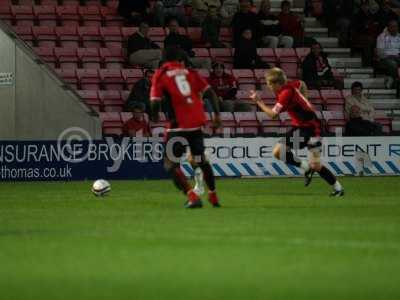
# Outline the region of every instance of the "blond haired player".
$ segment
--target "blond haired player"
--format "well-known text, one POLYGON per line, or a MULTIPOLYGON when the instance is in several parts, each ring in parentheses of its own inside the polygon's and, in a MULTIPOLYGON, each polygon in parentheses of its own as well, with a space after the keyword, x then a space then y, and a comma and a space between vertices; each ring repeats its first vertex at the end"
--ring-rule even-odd
POLYGON ((269 89, 275 93, 276 97, 276 103, 274 107, 267 107, 255 91, 251 91, 250 97, 260 108, 265 113, 272 119, 277 118, 281 112, 287 112, 291 119, 292 128, 287 133, 275 146, 273 150, 273 154, 275 158, 283 161, 287 164, 302 168, 305 172, 305 185, 308 186, 311 182, 313 174, 316 171, 333 189, 331 196, 340 197, 344 195, 344 189, 331 171, 322 164, 320 160, 321 152, 321 123, 317 116, 314 108, 307 98, 307 88, 304 82, 298 80, 288 81, 283 70, 276 68, 272 68, 266 72, 266 83, 269 89), (309 152, 309 161, 296 158, 292 150, 307 148, 309 152))

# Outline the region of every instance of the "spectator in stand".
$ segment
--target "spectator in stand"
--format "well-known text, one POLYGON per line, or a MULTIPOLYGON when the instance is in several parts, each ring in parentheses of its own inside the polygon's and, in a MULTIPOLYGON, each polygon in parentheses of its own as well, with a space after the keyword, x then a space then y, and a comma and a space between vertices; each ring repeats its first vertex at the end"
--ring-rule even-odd
POLYGON ((179 34, 179 24, 176 18, 172 18, 168 21, 168 25, 167 30, 168 34, 164 41, 164 47, 169 48, 173 47, 182 49, 186 54, 188 59, 187 64, 192 67, 199 68, 205 68, 210 69, 211 65, 210 59, 206 58, 202 58, 194 57, 194 53, 192 49, 193 43, 191 39, 187 35, 179 34))
POLYGON ((178 20, 179 24, 186 27, 188 23, 186 16, 186 12, 185 8, 189 5, 187 0, 162 0, 156 2, 155 7, 155 14, 159 24, 162 26, 165 26, 167 20, 172 17, 178 20))
POLYGON ((137 137, 149 137, 150 135, 148 125, 144 118, 142 113, 132 113, 132 118, 127 121, 123 124, 123 132, 124 136, 137 137))
POLYGON ((240 39, 241 39, 242 33, 245 29, 250 29, 253 34, 252 37, 256 42, 261 37, 258 35, 260 27, 258 20, 257 14, 251 11, 252 5, 251 0, 240 0, 239 2, 240 6, 240 10, 235 14, 232 20, 232 24, 231 24, 233 32, 233 43, 234 47, 238 47, 240 39))
POLYGON ((282 35, 282 29, 278 18, 271 11, 271 5, 270 0, 263 0, 260 5, 260 9, 258 13, 259 23, 260 21, 260 27, 262 38, 263 43, 269 48, 276 48, 280 47, 287 48, 293 48, 293 37, 289 36, 282 35))
POLYGON ((361 82, 353 82, 351 89, 352 94, 345 99, 345 109, 347 121, 346 128, 346 135, 351 136, 367 136, 382 135, 382 128, 381 124, 375 122, 374 117, 374 107, 363 94, 363 86, 361 82))
POLYGON ((140 24, 140 22, 145 21, 149 22, 152 18, 151 8, 150 1, 146 0, 137 0, 133 1, 129 0, 120 0, 118 4, 118 14, 124 17, 127 23, 136 26, 140 24))
POLYGON ((221 19, 217 11, 217 7, 212 5, 208 7, 208 11, 207 15, 202 24, 202 39, 205 43, 205 47, 219 48, 223 48, 227 46, 220 41, 220 37, 221 19))
POLYGON ((379 31, 382 32, 387 25, 390 20, 399 20, 399 19, 398 15, 394 12, 391 6, 391 0, 383 0, 380 9, 377 14, 377 20, 379 23, 379 31))
POLYGON ((144 113, 145 112, 150 115, 151 114, 150 103, 150 92, 152 76, 154 75, 154 72, 151 68, 145 71, 144 77, 135 83, 127 99, 126 100, 124 109, 125 111, 138 112, 144 113))
POLYGON ((194 25, 199 25, 203 24, 204 21, 208 14, 209 10, 210 7, 214 7, 217 12, 220 7, 221 7, 221 2, 218 0, 191 0, 191 5, 192 9, 191 14, 191 23, 194 25))
POLYGON ((130 36, 127 44, 128 48, 127 51, 129 59, 130 64, 135 65, 139 65, 146 68, 158 68, 159 63, 161 58, 161 51, 158 45, 151 41, 148 36, 149 29, 149 25, 145 22, 141 22, 137 32, 130 36))
POLYGON ((262 61, 261 57, 257 54, 257 46, 256 42, 252 38, 252 33, 251 29, 244 29, 241 36, 235 49, 234 58, 234 68, 239 69, 257 69, 270 68, 269 64, 263 61, 262 61))
POLYGON ((398 78, 398 69, 400 65, 400 41, 399 26, 397 20, 390 20, 387 27, 378 37, 377 40, 377 52, 379 59, 379 65, 386 73, 390 77, 386 84, 387 89, 392 87, 394 80, 398 78))
POLYGON ((208 79, 209 84, 213 88, 220 100, 221 111, 227 112, 244 111, 248 111, 251 109, 250 105, 238 102, 236 98, 237 88, 238 83, 235 77, 229 73, 225 72, 225 66, 221 63, 215 63, 208 79))
POLYGON ((314 89, 319 89, 323 87, 334 87, 338 89, 342 89, 342 83, 334 78, 331 66, 329 64, 326 53, 324 53, 321 44, 315 41, 311 47, 311 51, 305 58, 302 65, 303 80, 304 80, 309 88, 314 89))
POLYGON ((282 32, 283 35, 290 36, 294 38, 295 47, 300 47, 307 43, 304 38, 304 34, 303 21, 300 17, 291 12, 291 2, 287 1, 282 1, 281 6, 281 12, 278 17, 282 32))
POLYGON ((361 5, 359 12, 354 16, 352 27, 353 31, 352 36, 352 47, 356 49, 361 49, 362 55, 362 60, 364 65, 368 66, 372 65, 373 51, 375 43, 379 30, 379 23, 376 14, 371 14, 370 7, 368 1, 364 1, 361 5))
POLYGON ((237 12, 239 8, 239 0, 223 0, 222 3, 220 10, 221 17, 223 18, 222 21, 224 25, 228 25, 231 24, 233 17, 237 12))

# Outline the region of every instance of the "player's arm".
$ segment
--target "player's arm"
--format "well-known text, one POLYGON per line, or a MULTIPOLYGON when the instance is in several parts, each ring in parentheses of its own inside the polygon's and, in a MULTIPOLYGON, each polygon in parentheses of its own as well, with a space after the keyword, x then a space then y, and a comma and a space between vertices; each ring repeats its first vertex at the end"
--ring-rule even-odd
POLYGON ((221 125, 220 114, 220 110, 219 101, 218 97, 215 92, 211 87, 210 87, 206 89, 203 95, 203 97, 210 100, 212 108, 213 108, 214 115, 213 116, 213 122, 215 127, 220 127, 221 125))
POLYGON ((272 108, 266 105, 259 96, 256 91, 251 91, 250 94, 250 99, 252 99, 264 113, 266 113, 271 119, 275 119, 278 118, 279 114, 279 112, 276 108, 278 107, 276 106, 272 108))
POLYGON ((300 87, 299 89, 301 93, 304 97, 308 99, 308 88, 305 82, 303 81, 301 81, 300 87))

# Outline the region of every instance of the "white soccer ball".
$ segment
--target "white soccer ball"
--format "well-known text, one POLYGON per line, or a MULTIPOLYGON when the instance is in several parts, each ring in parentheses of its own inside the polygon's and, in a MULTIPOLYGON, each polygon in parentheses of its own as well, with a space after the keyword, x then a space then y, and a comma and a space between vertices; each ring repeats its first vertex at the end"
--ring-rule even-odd
POLYGON ((103 179, 99 179, 95 181, 92 186, 92 191, 96 197, 97 196, 100 197, 100 196, 104 196, 111 191, 111 186, 109 182, 103 179))

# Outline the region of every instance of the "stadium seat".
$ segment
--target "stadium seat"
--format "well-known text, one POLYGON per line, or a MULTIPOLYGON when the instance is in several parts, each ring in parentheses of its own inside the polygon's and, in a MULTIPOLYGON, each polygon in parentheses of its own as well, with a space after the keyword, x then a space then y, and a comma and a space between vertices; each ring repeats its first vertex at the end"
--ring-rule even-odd
POLYGON ((115 90, 110 90, 106 91, 99 91, 99 97, 104 106, 104 111, 109 112, 121 112, 124 104, 124 101, 122 100, 120 92, 115 90))
POLYGON ((215 129, 215 134, 225 136, 235 136, 236 132, 236 122, 232 113, 228 112, 221 112, 220 114, 221 122, 222 127, 215 129))
POLYGON ((59 68, 66 69, 77 69, 79 60, 78 58, 76 49, 63 47, 65 48, 54 48, 54 53, 57 59, 57 65, 59 68))
POLYGON ((137 31, 137 27, 122 27, 121 30, 122 35, 124 40, 126 40, 137 31))
POLYGON ((261 89, 264 85, 265 87, 265 77, 266 69, 254 69, 254 76, 257 84, 260 85, 261 89))
POLYGON ((274 49, 270 48, 258 48, 257 51, 258 55, 265 61, 271 64, 276 65, 277 63, 277 58, 275 54, 274 49))
POLYGON ((106 48, 117 47, 121 48, 123 40, 121 30, 119 27, 100 27, 100 34, 103 41, 103 43, 106 48))
POLYGON ((91 47, 96 48, 100 48, 102 45, 102 36, 101 38, 99 27, 89 26, 81 26, 83 27, 78 27, 78 32, 80 40, 80 45, 87 48, 91 47))
POLYGON ((106 135, 116 135, 121 136, 123 132, 122 131, 122 126, 123 126, 121 118, 119 112, 105 112, 99 114, 101 121, 102 119, 103 125, 103 134, 106 135))
POLYGON ((39 46, 40 47, 48 47, 53 48, 57 46, 57 38, 54 27, 50 26, 40 26, 38 27, 34 26, 33 28, 32 26, 32 31, 35 41, 35 45, 39 46))
POLYGON ((229 44, 232 42, 232 32, 231 28, 227 27, 222 27, 220 30, 220 38, 221 42, 223 42, 229 44))
POLYGON ((205 135, 205 136, 210 137, 214 135, 214 129, 210 114, 208 113, 206 113, 206 123, 203 127, 203 131, 205 135))
POLYGON ((164 113, 160 112, 158 115, 157 121, 150 121, 149 123, 150 129, 152 136, 157 137, 163 137, 165 133, 165 130, 168 125, 169 122, 168 122, 166 117, 164 113))
POLYGON ((54 69, 55 67, 56 69, 56 64, 57 60, 54 53, 53 48, 43 47, 36 47, 32 49, 34 50, 34 51, 40 58, 41 59, 54 69))
POLYGON ((78 69, 77 71, 77 75, 79 82, 79 89, 86 90, 99 90, 100 88, 100 80, 98 70, 94 69, 78 69))
POLYGON ((100 27, 102 24, 102 18, 99 7, 94 5, 90 5, 88 6, 79 6, 78 11, 81 25, 85 26, 89 26, 100 27))
POLYGON ((247 135, 251 134, 252 135, 257 136, 259 131, 260 123, 259 123, 255 112, 235 112, 234 115, 235 121, 236 119, 237 126, 236 130, 237 134, 243 134, 247 135))
POLYGON ((299 76, 298 72, 298 68, 297 63, 281 63, 280 66, 285 72, 287 77, 290 79, 297 79, 299 76))
POLYGON ((83 68, 90 69, 100 69, 102 60, 101 61, 100 53, 98 48, 78 48, 77 50, 77 54, 80 62, 80 66, 83 68))
POLYGON ((207 48, 194 48, 192 49, 195 54, 195 57, 202 57, 209 58, 210 56, 210 54, 207 48))
POLYGON ((150 27, 149 30, 149 38, 154 42, 164 42, 165 38, 165 32, 164 28, 160 27, 150 27))
POLYGON ((210 55, 213 60, 213 61, 222 62, 226 62, 230 63, 233 61, 231 49, 227 48, 210 48, 209 51, 210 51, 210 55))
POLYGON ((32 6, 26 6, 20 5, 22 6, 17 5, 19 6, 12 6, 11 9, 13 19, 16 25, 23 26, 33 26, 34 24, 34 17, 33 10, 32 6))
POLYGON ((209 76, 209 70, 207 69, 197 69, 197 72, 204 78, 208 78, 209 76))
POLYGON ((116 10, 116 8, 108 7, 101 7, 100 11, 101 11, 102 20, 103 26, 115 26, 122 27, 124 24, 124 19, 120 16, 118 14, 116 10))
POLYGON ((281 133, 281 121, 278 119, 274 119, 274 120, 270 118, 263 112, 256 112, 256 117, 260 125, 260 131, 265 135, 277 135, 281 133))
POLYGON ((202 46, 204 43, 202 39, 202 28, 200 27, 188 27, 187 29, 187 33, 188 35, 191 39, 193 41, 194 45, 202 46))
POLYGON ((343 134, 346 123, 345 118, 343 111, 323 111, 323 118, 325 119, 327 126, 327 128, 330 133, 334 133, 343 134))
POLYGON ((386 116, 388 115, 382 111, 376 110, 375 113, 375 121, 382 125, 382 131, 387 134, 389 134, 392 130, 392 119, 386 116))
POLYGON ((103 89, 110 90, 123 90, 125 85, 125 82, 121 72, 121 70, 115 69, 102 69, 101 71, 100 69, 101 86, 103 89))
POLYGON ((39 26, 53 26, 53 27, 57 26, 57 18, 56 9, 54 5, 41 5, 39 6, 34 6, 33 9, 36 21, 39 26))
POLYGON ((120 69, 124 67, 125 63, 125 55, 122 48, 113 47, 111 48, 101 48, 100 51, 100 55, 103 62, 105 68, 110 69, 120 69))
POLYGON ((57 6, 56 9, 57 16, 59 24, 63 26, 79 26, 80 24, 80 20, 78 12, 78 6, 74 5, 66 5, 62 6, 57 6))
POLYGON ((76 70, 74 69, 55 69, 56 73, 68 84, 74 88, 75 90, 78 89, 78 79, 76 75, 76 70))
POLYGON ((264 89, 260 91, 259 94, 260 97, 263 101, 265 103, 268 105, 274 105, 276 101, 276 97, 274 93, 273 93, 268 89, 264 89))
POLYGON ((275 50, 275 54, 280 63, 296 63, 296 65, 298 61, 298 57, 294 48, 276 48, 275 50))
POLYGON ((310 52, 310 48, 296 48, 296 52, 298 59, 299 62, 302 62, 304 59, 309 53, 310 52))
POLYGON ((125 88, 126 87, 129 90, 131 90, 135 82, 136 82, 140 79, 142 79, 144 75, 142 70, 140 69, 123 69, 122 72, 123 79, 126 84, 125 88))
POLYGON ((78 91, 77 91, 80 96, 84 101, 84 102, 98 112, 102 111, 103 110, 103 106, 100 100, 98 93, 98 91, 90 90, 80 90, 78 91))
POLYGON ((232 72, 233 76, 236 78, 239 83, 249 83, 254 84, 255 82, 255 80, 253 70, 247 69, 233 69, 232 72))
POLYGON ((324 106, 324 102, 320 94, 319 90, 308 90, 308 97, 311 103, 312 103, 316 110, 321 111, 323 110, 324 106))
POLYGON ((323 101, 324 101, 326 110, 331 111, 343 111, 344 107, 344 99, 341 91, 339 90, 321 90, 321 94, 323 101))
POLYGON ((78 34, 77 27, 71 25, 71 26, 56 27, 55 29, 57 37, 62 48, 63 47, 74 48, 78 48, 80 43, 79 42, 80 39, 78 34))
POLYGON ((0 19, 9 25, 16 25, 11 9, 11 7, 7 5, 0 5, 0 19))
POLYGON ((35 40, 34 37, 32 30, 30 26, 16 26, 13 28, 16 34, 28 44, 32 46, 35 44, 34 41, 35 40))

